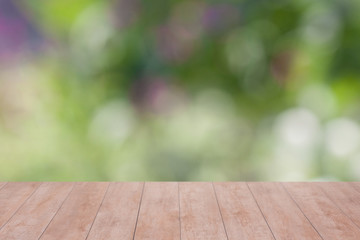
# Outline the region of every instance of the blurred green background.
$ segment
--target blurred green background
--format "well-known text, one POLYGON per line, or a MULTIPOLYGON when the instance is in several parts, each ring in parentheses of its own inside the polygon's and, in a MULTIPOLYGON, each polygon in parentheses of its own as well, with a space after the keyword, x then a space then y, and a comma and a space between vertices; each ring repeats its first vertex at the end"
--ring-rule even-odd
POLYGON ((24 1, 0 0, 0 180, 96 181, 169 180, 274 180, 290 181, 313 180, 360 180, 360 1, 342 0, 278 0, 274 1, 258 0, 189 1, 167 0, 115 0, 111 1, 89 0, 41 0, 24 1))

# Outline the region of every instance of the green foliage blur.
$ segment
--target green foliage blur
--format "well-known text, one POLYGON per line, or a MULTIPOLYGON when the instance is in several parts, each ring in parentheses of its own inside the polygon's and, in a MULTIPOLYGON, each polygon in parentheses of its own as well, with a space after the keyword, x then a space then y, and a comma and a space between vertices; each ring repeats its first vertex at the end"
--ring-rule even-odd
POLYGON ((280 0, 168 1, 120 0, 105 1, 95 0, 76 0, 23 1, 0 0, 0 180, 51 181, 131 181, 139 180, 174 181, 270 180, 275 181, 332 180, 360 180, 360 1, 352 0, 280 0))

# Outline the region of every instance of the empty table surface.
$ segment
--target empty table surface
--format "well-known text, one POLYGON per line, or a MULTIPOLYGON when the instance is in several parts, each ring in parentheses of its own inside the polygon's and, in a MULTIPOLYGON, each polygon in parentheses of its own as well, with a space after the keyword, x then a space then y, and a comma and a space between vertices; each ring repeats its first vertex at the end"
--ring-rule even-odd
POLYGON ((321 182, 299 183, 261 182, 0 182, 0 239, 10 240, 55 239, 78 240, 87 239, 91 240, 100 239, 108 240, 115 239, 144 239, 161 240, 183 239, 190 240, 203 239, 210 240, 234 239, 238 240, 247 239, 300 239, 339 239, 356 240, 360 239, 360 182, 321 182))

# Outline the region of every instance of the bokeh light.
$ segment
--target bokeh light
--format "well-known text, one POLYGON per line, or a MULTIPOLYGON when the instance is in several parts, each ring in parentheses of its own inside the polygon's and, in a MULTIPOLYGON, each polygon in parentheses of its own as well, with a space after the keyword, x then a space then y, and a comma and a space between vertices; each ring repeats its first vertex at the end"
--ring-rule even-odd
POLYGON ((100 180, 193 180, 286 180, 293 181, 316 180, 360 180, 360 40, 359 1, 321 1, 299 0, 270 2, 261 0, 223 1, 152 1, 132 0, 24 1, 0 0, 0 180, 59 180, 63 181, 100 180))

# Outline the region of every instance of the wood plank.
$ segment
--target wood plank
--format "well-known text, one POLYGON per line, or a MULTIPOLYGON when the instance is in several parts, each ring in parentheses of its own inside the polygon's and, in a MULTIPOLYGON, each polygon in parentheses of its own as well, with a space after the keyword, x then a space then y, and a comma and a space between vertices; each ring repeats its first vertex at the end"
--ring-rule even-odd
POLYGON ((47 228, 44 232, 40 239, 44 240, 49 239, 57 239, 78 240, 85 239, 94 220, 109 184, 104 182, 80 182, 75 185, 73 190, 47 228))
POLYGON ((134 239, 147 240, 145 239, 153 240, 151 239, 164 240, 175 240, 180 239, 179 205, 178 190, 178 183, 174 182, 147 182, 145 184, 143 196, 142 200, 134 239))
POLYGON ((324 183, 252 183, 236 182, 212 183, 200 182, 192 183, 186 182, 176 183, 172 182, 128 183, 62 183, 58 182, 36 183, 0 183, 0 234, 0 239, 18 240, 47 239, 85 239, 89 240, 102 239, 207 239, 273 239, 344 239, 349 240, 360 239, 360 183, 346 183, 342 182, 324 183))
POLYGON ((221 183, 214 183, 215 189, 228 237, 230 239, 255 240, 260 239, 264 240, 269 239, 274 239, 274 238, 264 218, 245 182, 223 182, 221 183))
POLYGON ((51 220, 70 191, 72 189, 73 183, 61 183, 49 182, 47 183, 43 183, 37 190, 19 210, 16 214, 0 231, 0 239, 15 240, 27 240, 38 239, 43 231, 51 220))
POLYGON ((293 198, 324 239, 337 239, 358 240, 360 235, 360 230, 356 226, 325 194, 318 186, 310 183, 284 183, 284 185, 293 198))
POLYGON ((0 182, 0 191, 2 187, 3 187, 8 183, 6 182, 0 182))
POLYGON ((29 197, 40 185, 40 182, 26 182, 28 183, 20 182, 10 182, 4 186, 0 191, 0 230, 13 215, 29 197))
POLYGON ((311 224, 285 190, 280 183, 268 182, 261 182, 256 183, 248 183, 248 185, 274 235, 277 240, 284 239, 296 239, 300 240, 307 239, 315 239, 320 240, 321 238, 317 232, 312 226, 311 224))
MULTIPOLYGON (((359 229, 360 226, 360 193, 353 187, 349 183, 341 182, 322 182, 317 184, 336 205, 356 224, 359 229)), ((357 182, 353 184, 358 184, 357 182)))
POLYGON ((179 183, 180 203, 181 236, 181 239, 186 240, 196 240, 200 239, 209 240, 213 239, 216 240, 227 239, 226 233, 224 227, 214 191, 212 184, 207 182, 183 182, 179 183))
POLYGON ((89 235, 87 239, 89 240, 106 239, 106 240, 119 239, 127 240, 133 239, 134 232, 144 183, 134 182, 118 182, 116 183, 111 183, 102 205, 98 213, 89 235))
POLYGON ((346 183, 348 184, 358 191, 359 193, 360 191, 360 182, 350 182, 346 183))

